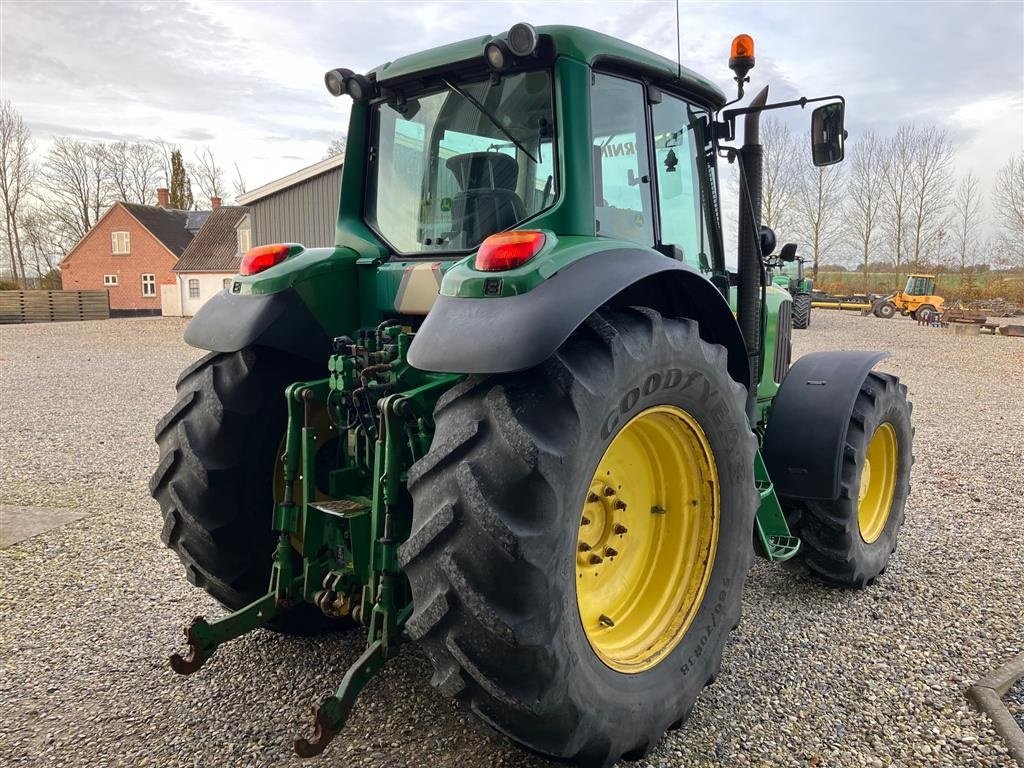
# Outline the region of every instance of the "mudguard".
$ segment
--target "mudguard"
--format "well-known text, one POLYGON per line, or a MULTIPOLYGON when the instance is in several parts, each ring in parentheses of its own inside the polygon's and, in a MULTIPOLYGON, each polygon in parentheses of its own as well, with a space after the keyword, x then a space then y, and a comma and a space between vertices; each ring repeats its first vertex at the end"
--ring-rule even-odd
POLYGON ((590 314, 602 307, 645 305, 667 316, 697 319, 703 340, 727 347, 730 375, 748 387, 750 380, 748 359, 740 331, 725 298, 709 280, 688 265, 649 250, 616 248, 589 255, 567 265, 528 293, 505 297, 471 298, 440 295, 411 343, 408 362, 421 370, 473 374, 505 373, 528 369, 546 360, 590 314))
POLYGON ((219 352, 234 352, 250 346, 263 346, 279 349, 323 364, 330 354, 331 347, 328 335, 305 304, 292 288, 274 293, 266 294, 232 294, 225 290, 219 293, 203 305, 187 327, 184 336, 186 343, 194 347, 219 352))
POLYGON ((791 367, 773 402, 762 445, 762 456, 778 495, 798 499, 836 500, 840 491, 840 473, 847 430, 857 396, 871 368, 890 353, 859 351, 829 351, 804 355, 791 367))

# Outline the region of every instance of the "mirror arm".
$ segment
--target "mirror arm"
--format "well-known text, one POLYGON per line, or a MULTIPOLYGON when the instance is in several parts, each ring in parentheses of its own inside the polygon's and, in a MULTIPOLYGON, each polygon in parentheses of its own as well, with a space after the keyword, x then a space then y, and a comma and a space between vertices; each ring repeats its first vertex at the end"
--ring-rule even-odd
POLYGON ((758 106, 729 109, 719 112, 723 119, 715 122, 716 133, 720 139, 730 141, 735 139, 735 125, 736 117, 752 113, 798 106, 803 109, 807 104, 825 101, 837 100, 845 105, 845 100, 843 96, 837 94, 828 96, 810 98, 804 97, 794 100, 758 106))

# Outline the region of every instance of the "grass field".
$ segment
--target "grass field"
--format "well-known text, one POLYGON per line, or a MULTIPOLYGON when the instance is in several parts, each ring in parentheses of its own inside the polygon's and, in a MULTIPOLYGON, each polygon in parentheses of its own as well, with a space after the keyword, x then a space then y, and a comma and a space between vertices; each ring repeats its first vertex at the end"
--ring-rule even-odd
MULTIPOLYGON (((1000 271, 961 275, 957 273, 938 274, 936 282, 936 293, 949 300, 968 300, 1002 298, 1024 304, 1024 272, 1012 272, 1000 271)), ((840 295, 855 293, 887 293, 903 287, 906 282, 906 273, 869 272, 866 276, 861 272, 820 271, 815 287, 825 292, 840 295)))

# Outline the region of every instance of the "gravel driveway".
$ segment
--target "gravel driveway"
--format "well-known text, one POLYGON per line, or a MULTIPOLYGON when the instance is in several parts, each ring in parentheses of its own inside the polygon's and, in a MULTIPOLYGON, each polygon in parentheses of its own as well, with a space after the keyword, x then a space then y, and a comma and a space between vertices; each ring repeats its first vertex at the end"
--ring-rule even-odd
MULTIPOLYGON (((187 584, 177 559, 159 543, 158 508, 148 495, 147 480, 157 457, 152 426, 171 404, 176 373, 199 354, 182 343, 183 322, 166 318, 0 327, 0 503, 84 509, 89 516, 0 551, 0 766, 298 766, 290 740, 308 727, 311 704, 336 684, 364 645, 359 631, 317 639, 282 638, 260 630, 223 647, 205 669, 188 679, 175 676, 165 663, 169 653, 181 649, 181 628, 196 614, 218 615, 214 602, 187 584)), ((881 367, 902 377, 915 404, 916 462, 906 522, 892 566, 874 587, 858 592, 828 589, 759 560, 748 583, 743 620, 726 649, 722 674, 682 729, 672 733, 638 766, 1008 766, 1010 759, 986 717, 973 712, 965 697, 965 687, 1024 649, 1024 339, 955 336, 902 319, 885 321, 816 309, 811 330, 794 332, 797 354, 828 348, 879 348, 894 352, 881 367)), ((347 729, 322 758, 303 765, 387 766, 547 766, 485 729, 430 688, 428 661, 409 646, 363 692, 347 729)))

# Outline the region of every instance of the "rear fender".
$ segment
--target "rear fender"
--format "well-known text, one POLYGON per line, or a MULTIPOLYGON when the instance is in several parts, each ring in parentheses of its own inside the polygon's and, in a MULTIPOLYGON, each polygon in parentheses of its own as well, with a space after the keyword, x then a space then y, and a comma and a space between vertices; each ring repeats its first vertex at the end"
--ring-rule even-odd
POLYGON ((724 297, 706 277, 687 265, 649 250, 616 247, 590 254, 563 267, 533 289, 517 295, 476 298, 440 295, 414 338, 409 354, 410 364, 427 371, 475 374, 505 373, 532 368, 550 357, 583 321, 601 307, 647 306, 666 316, 697 319, 702 339, 726 347, 730 376, 749 387, 750 369, 740 330, 724 297))
POLYGON ((278 349, 324 364, 331 349, 329 336, 305 303, 293 288, 289 288, 276 293, 262 294, 232 294, 224 290, 206 302, 187 326, 184 336, 186 343, 197 348, 218 352, 234 352, 250 346, 263 346, 278 349))
POLYGON ((809 354, 798 359, 790 369, 773 402, 762 445, 762 455, 777 494, 783 497, 832 501, 838 498, 840 487, 840 473, 847 430, 857 396, 871 369, 890 353, 861 351, 829 351, 809 354))

